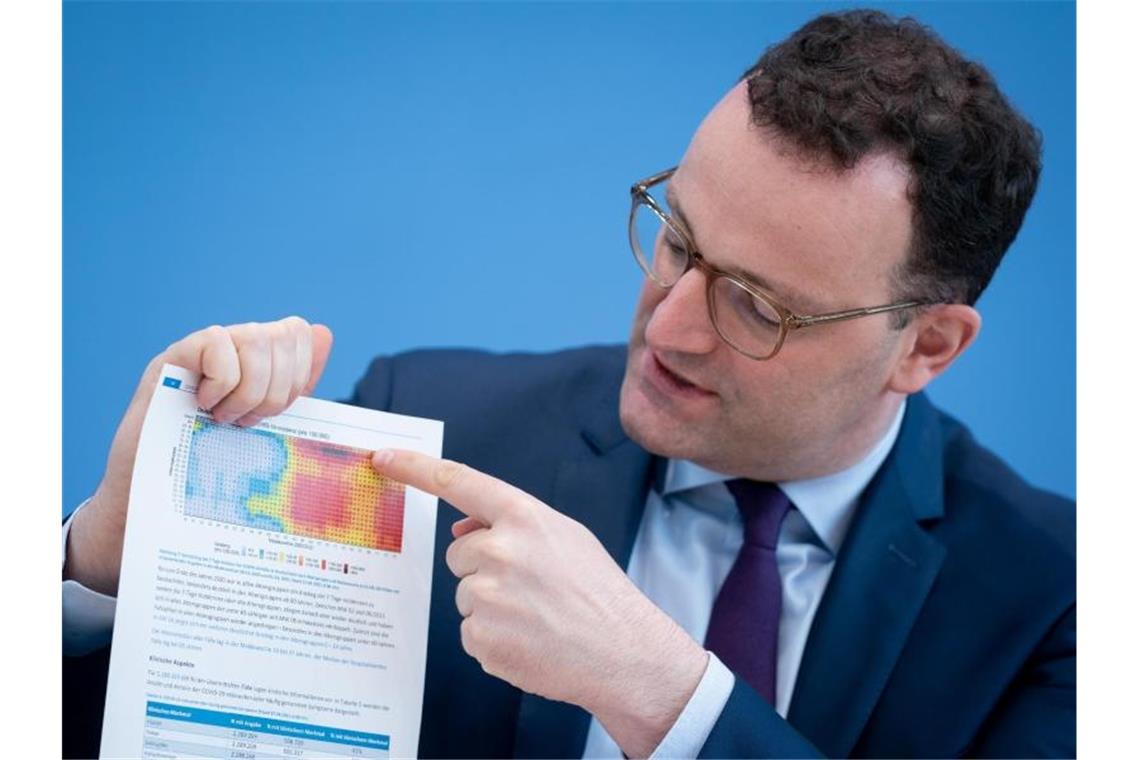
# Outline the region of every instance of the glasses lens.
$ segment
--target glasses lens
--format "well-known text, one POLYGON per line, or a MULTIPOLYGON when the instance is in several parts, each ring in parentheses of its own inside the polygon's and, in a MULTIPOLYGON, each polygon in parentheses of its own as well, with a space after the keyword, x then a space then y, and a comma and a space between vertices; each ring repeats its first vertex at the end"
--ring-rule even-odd
POLYGON ((676 283, 685 271, 689 261, 688 244, 678 231, 668 223, 646 202, 635 202, 630 223, 630 242, 639 263, 647 275, 663 286, 670 286, 676 283))
POLYGON ((780 341, 782 320, 780 314, 768 300, 751 292, 738 282, 724 277, 718 277, 713 284, 712 293, 714 323, 723 338, 740 351, 754 358, 766 358, 776 351, 780 341))

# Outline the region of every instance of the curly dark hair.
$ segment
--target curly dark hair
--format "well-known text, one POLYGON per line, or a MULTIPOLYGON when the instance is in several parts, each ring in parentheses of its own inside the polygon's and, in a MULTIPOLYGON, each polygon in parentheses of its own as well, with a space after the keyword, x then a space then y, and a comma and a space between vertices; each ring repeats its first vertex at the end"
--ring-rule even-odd
POLYGON ((1019 229, 1034 194, 1041 167, 1041 134, 1009 104, 986 69, 977 62, 970 61, 913 18, 895 19, 879 11, 858 10, 820 16, 768 50, 744 74, 755 125, 772 128, 806 156, 829 163, 838 170, 850 169, 868 154, 888 152, 905 161, 910 167, 914 238, 907 260, 895 277, 894 289, 900 298, 972 305, 984 290, 1019 229))

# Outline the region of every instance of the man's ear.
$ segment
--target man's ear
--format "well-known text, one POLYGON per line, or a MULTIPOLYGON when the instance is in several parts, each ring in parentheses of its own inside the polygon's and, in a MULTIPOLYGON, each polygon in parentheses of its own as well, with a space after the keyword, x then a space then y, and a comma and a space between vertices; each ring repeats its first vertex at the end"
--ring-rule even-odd
POLYGON ((909 334, 909 339, 890 379, 888 388, 899 393, 910 394, 918 392, 951 365, 956 358, 975 340, 981 328, 981 316, 973 307, 963 304, 944 304, 924 308, 905 329, 909 334))

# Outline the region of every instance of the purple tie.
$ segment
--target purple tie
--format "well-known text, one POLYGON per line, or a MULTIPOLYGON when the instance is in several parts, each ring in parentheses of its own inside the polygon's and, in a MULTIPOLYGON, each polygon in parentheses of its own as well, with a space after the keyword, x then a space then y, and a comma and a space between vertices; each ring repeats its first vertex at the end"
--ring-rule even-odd
POLYGON ((729 669, 747 682, 771 704, 775 704, 776 663, 782 588, 776 560, 776 546, 781 523, 792 504, 776 485, 769 483, 738 479, 726 483, 736 502, 744 522, 744 543, 714 603, 705 640, 705 647, 718 656, 729 669))

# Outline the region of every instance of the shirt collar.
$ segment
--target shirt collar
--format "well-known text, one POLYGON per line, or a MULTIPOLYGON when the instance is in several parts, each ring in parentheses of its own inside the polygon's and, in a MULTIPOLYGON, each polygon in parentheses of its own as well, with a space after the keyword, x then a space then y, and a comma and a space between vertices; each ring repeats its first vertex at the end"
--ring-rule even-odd
MULTIPOLYGON (((888 455, 898 436, 906 406, 905 398, 886 433, 859 462, 844 470, 817 478, 777 483, 788 497, 829 551, 834 555, 838 553, 855 512, 859 497, 888 455)), ((686 491, 702 489, 712 497, 709 486, 714 487, 717 495, 709 499, 689 499, 696 504, 707 503, 713 511, 723 511, 714 505, 733 504, 726 488, 718 486, 735 477, 704 468, 688 460, 668 459, 661 493, 668 506, 670 496, 686 491)))

